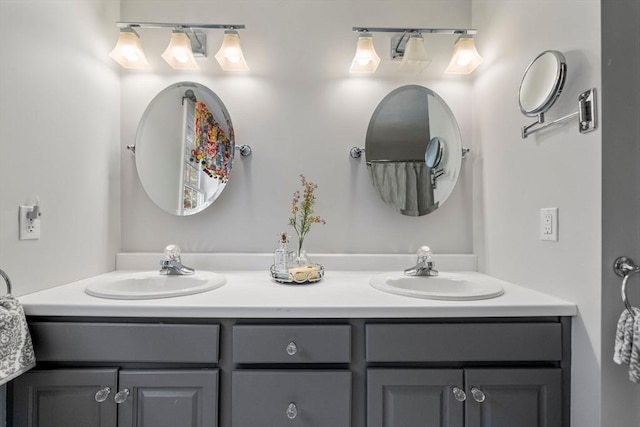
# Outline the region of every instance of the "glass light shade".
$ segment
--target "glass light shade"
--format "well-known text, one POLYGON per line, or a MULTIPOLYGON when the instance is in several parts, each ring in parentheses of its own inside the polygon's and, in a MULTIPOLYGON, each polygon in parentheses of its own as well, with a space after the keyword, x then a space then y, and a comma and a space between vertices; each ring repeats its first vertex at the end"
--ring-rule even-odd
POLYGON ((421 73, 432 61, 426 51, 423 37, 419 34, 415 34, 410 36, 406 44, 402 61, 399 71, 413 73, 421 73))
POLYGON ((145 56, 140 39, 139 38, 136 33, 131 30, 122 30, 119 34, 118 41, 115 47, 108 55, 123 67, 129 69, 149 69, 151 68, 145 56))
POLYGON ((215 57, 223 70, 228 71, 249 71, 249 68, 245 60, 241 47, 239 35, 236 30, 226 30, 224 34, 223 42, 219 50, 216 54, 215 57))
POLYGON ((448 74, 470 74, 483 62, 483 58, 479 54, 476 49, 474 39, 470 37, 461 37, 455 42, 452 58, 445 72, 448 74))
POLYGON ((170 42, 167 48, 161 56, 172 68, 182 70, 199 70, 199 67, 194 58, 191 46, 191 42, 186 34, 181 32, 173 32, 171 36, 170 42))
POLYGON ((379 65, 381 60, 374 49, 373 38, 370 33, 364 33, 359 36, 355 55, 351 65, 350 72, 353 73, 374 73, 379 65))

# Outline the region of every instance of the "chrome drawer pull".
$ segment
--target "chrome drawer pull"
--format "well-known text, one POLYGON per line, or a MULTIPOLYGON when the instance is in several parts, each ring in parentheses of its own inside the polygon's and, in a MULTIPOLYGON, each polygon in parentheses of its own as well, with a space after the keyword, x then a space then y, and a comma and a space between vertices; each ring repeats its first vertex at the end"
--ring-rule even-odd
POLYGON ((287 417, 290 419, 294 419, 297 417, 298 413, 297 407, 295 403, 293 402, 291 402, 288 406, 286 413, 287 417))
POLYGON ((478 388, 477 387, 473 387, 472 386, 471 391, 473 397, 476 402, 481 403, 485 401, 486 397, 484 393, 478 388))
POLYGON ((108 397, 111 391, 110 387, 106 387, 96 392, 95 397, 95 401, 99 403, 101 403, 105 401, 108 397))
POLYGON ((456 400, 460 402, 464 402, 466 399, 466 393, 461 389, 457 387, 453 387, 453 394, 456 400))
POLYGON ((295 355, 298 351, 298 349, 297 344, 293 341, 292 341, 287 345, 286 350, 287 354, 288 354, 291 356, 295 355))
POLYGON ((118 392, 114 397, 115 402, 118 404, 124 403, 127 399, 130 393, 129 389, 125 389, 123 390, 118 392))

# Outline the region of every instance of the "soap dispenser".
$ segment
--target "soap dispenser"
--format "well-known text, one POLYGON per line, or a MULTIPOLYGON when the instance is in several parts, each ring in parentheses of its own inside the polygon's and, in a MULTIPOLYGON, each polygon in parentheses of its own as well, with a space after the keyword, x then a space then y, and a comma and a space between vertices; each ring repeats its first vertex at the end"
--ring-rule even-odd
POLYGON ((288 245, 289 241, 286 232, 281 232, 279 242, 279 247, 275 250, 274 259, 275 272, 279 278, 285 279, 289 279, 289 265, 292 258, 292 252, 288 250, 288 245))

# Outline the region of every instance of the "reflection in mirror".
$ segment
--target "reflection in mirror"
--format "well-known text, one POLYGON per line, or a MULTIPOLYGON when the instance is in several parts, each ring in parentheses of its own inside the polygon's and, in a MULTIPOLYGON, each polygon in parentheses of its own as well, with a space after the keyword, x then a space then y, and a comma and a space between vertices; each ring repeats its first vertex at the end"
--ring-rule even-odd
POLYGON ((433 169, 438 167, 441 161, 444 150, 444 145, 439 137, 434 137, 427 143, 427 147, 425 155, 425 162, 428 167, 433 169))
POLYGON ((201 211, 213 203, 223 190, 230 176, 235 151, 234 132, 230 117, 222 101, 208 87, 192 82, 181 82, 172 85, 160 92, 150 103, 143 115, 137 130, 135 149, 136 166, 139 178, 146 193, 159 207, 171 214, 182 216, 194 214, 201 211))
POLYGON ((378 105, 371 118, 366 137, 365 152, 369 174, 373 185, 384 202, 404 215, 413 216, 421 216, 433 212, 449 197, 457 181, 462 159, 462 146, 460 132, 455 117, 445 102, 434 91, 421 86, 409 85, 398 88, 387 95, 378 105))
POLYGON ((527 68, 524 74, 519 90, 519 102, 521 111, 528 116, 535 116, 539 114, 544 113, 553 105, 563 88, 566 76, 566 63, 564 55, 559 51, 548 50, 537 56, 527 68))

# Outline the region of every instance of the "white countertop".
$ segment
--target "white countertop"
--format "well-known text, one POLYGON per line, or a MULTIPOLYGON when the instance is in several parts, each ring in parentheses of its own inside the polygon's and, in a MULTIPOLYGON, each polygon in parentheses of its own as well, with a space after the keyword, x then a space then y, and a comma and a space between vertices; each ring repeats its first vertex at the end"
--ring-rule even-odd
POLYGON ((500 283, 506 292, 497 298, 473 301, 450 301, 423 299, 390 294, 373 288, 368 282, 370 277, 380 272, 370 271, 327 271, 323 280, 317 283, 308 285, 286 285, 275 283, 266 271, 216 271, 226 276, 227 283, 220 288, 205 293, 171 298, 140 300, 115 300, 93 297, 83 292, 87 285, 93 281, 131 273, 121 270, 19 297, 27 315, 38 316, 152 317, 219 318, 432 318, 499 317, 575 316, 577 312, 576 304, 476 272, 458 272, 475 281, 482 282, 490 281, 500 283))

